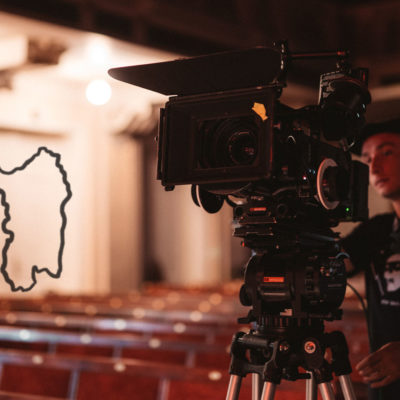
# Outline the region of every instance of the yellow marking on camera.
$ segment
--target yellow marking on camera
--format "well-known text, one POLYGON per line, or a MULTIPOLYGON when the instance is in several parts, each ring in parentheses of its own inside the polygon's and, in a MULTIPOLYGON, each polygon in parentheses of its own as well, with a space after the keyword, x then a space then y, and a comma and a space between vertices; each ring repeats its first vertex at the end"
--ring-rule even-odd
POLYGON ((259 103, 255 102, 252 109, 256 114, 260 116, 263 121, 265 121, 269 118, 268 117, 266 114, 266 109, 264 105, 264 104, 259 103))

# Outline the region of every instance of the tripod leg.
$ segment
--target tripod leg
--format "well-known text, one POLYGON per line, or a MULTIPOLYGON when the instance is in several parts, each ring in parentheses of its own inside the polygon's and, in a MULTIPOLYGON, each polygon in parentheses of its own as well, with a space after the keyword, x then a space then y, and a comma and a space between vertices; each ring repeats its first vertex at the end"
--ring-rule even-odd
POLYGON ((261 391, 262 391, 260 375, 256 373, 253 373, 252 376, 252 400, 260 400, 261 398, 261 391))
POLYGON ((236 375, 231 374, 227 393, 226 400, 238 400, 239 396, 240 389, 242 377, 237 375, 236 375))
POLYGON ((332 387, 330 383, 331 382, 323 382, 318 385, 321 395, 323 400, 335 400, 335 398, 332 387))
POLYGON ((261 397, 261 400, 273 400, 274 398, 276 388, 276 384, 273 383, 268 381, 265 381, 261 397))
POLYGON ((353 386, 349 375, 341 375, 340 377, 339 375, 339 380, 344 398, 346 400, 356 400, 356 398, 353 386))
POLYGON ((310 374, 310 378, 306 380, 306 400, 317 400, 318 395, 317 390, 317 384, 314 376, 312 372, 310 371, 306 371, 310 374))

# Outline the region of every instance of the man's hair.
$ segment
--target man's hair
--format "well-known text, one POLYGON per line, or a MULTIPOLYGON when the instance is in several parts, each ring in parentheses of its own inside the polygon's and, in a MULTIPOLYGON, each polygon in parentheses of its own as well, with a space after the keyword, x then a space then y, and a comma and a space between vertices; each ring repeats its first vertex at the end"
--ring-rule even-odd
POLYGON ((363 143, 370 137, 382 133, 389 133, 400 134, 400 118, 396 118, 398 119, 393 119, 381 122, 367 124, 362 130, 360 135, 357 139, 353 150, 356 154, 360 155, 362 148, 363 143))

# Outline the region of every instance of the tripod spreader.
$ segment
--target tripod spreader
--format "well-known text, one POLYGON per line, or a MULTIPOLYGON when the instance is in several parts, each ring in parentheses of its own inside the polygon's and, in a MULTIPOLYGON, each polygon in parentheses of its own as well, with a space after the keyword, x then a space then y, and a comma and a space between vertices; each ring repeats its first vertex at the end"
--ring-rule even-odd
POLYGON ((264 381, 268 381, 277 384, 283 379, 291 380, 306 379, 311 375, 307 373, 302 373, 298 371, 298 367, 302 367, 307 371, 313 371, 315 375, 316 381, 318 383, 329 381, 332 379, 330 364, 324 359, 325 347, 324 343, 321 344, 321 339, 310 337, 298 340, 294 342, 288 338, 282 337, 269 337, 263 334, 238 332, 233 339, 231 349, 231 357, 230 374, 244 377, 250 373, 256 373, 260 375, 264 381))
POLYGON ((313 332, 297 329, 293 330, 262 333, 253 331, 248 334, 241 332, 236 333, 233 338, 231 348, 231 362, 230 366, 231 382, 228 392, 227 399, 236 400, 240 389, 241 379, 248 374, 257 374, 264 383, 263 399, 273 399, 276 386, 284 379, 288 380, 309 379, 313 378, 320 389, 324 399, 330 399, 332 395, 329 383, 332 379, 332 371, 339 379, 347 400, 355 398, 348 375, 351 371, 346 340, 343 334, 338 331, 327 333, 317 330, 313 332), (332 361, 328 362, 325 358, 325 353, 328 348, 332 351, 332 361), (300 372, 300 368, 308 372, 300 372))

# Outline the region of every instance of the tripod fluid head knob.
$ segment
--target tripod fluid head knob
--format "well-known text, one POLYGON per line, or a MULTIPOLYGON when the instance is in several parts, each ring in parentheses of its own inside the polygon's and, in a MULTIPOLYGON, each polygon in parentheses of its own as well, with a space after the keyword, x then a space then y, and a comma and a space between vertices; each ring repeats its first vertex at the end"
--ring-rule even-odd
POLYGON ((316 342, 311 341, 307 341, 304 345, 304 349, 307 354, 312 354, 316 352, 317 347, 315 343, 316 342))
POLYGON ((240 301, 243 306, 251 306, 252 304, 252 300, 247 291, 245 285, 242 285, 240 289, 239 296, 240 301))

